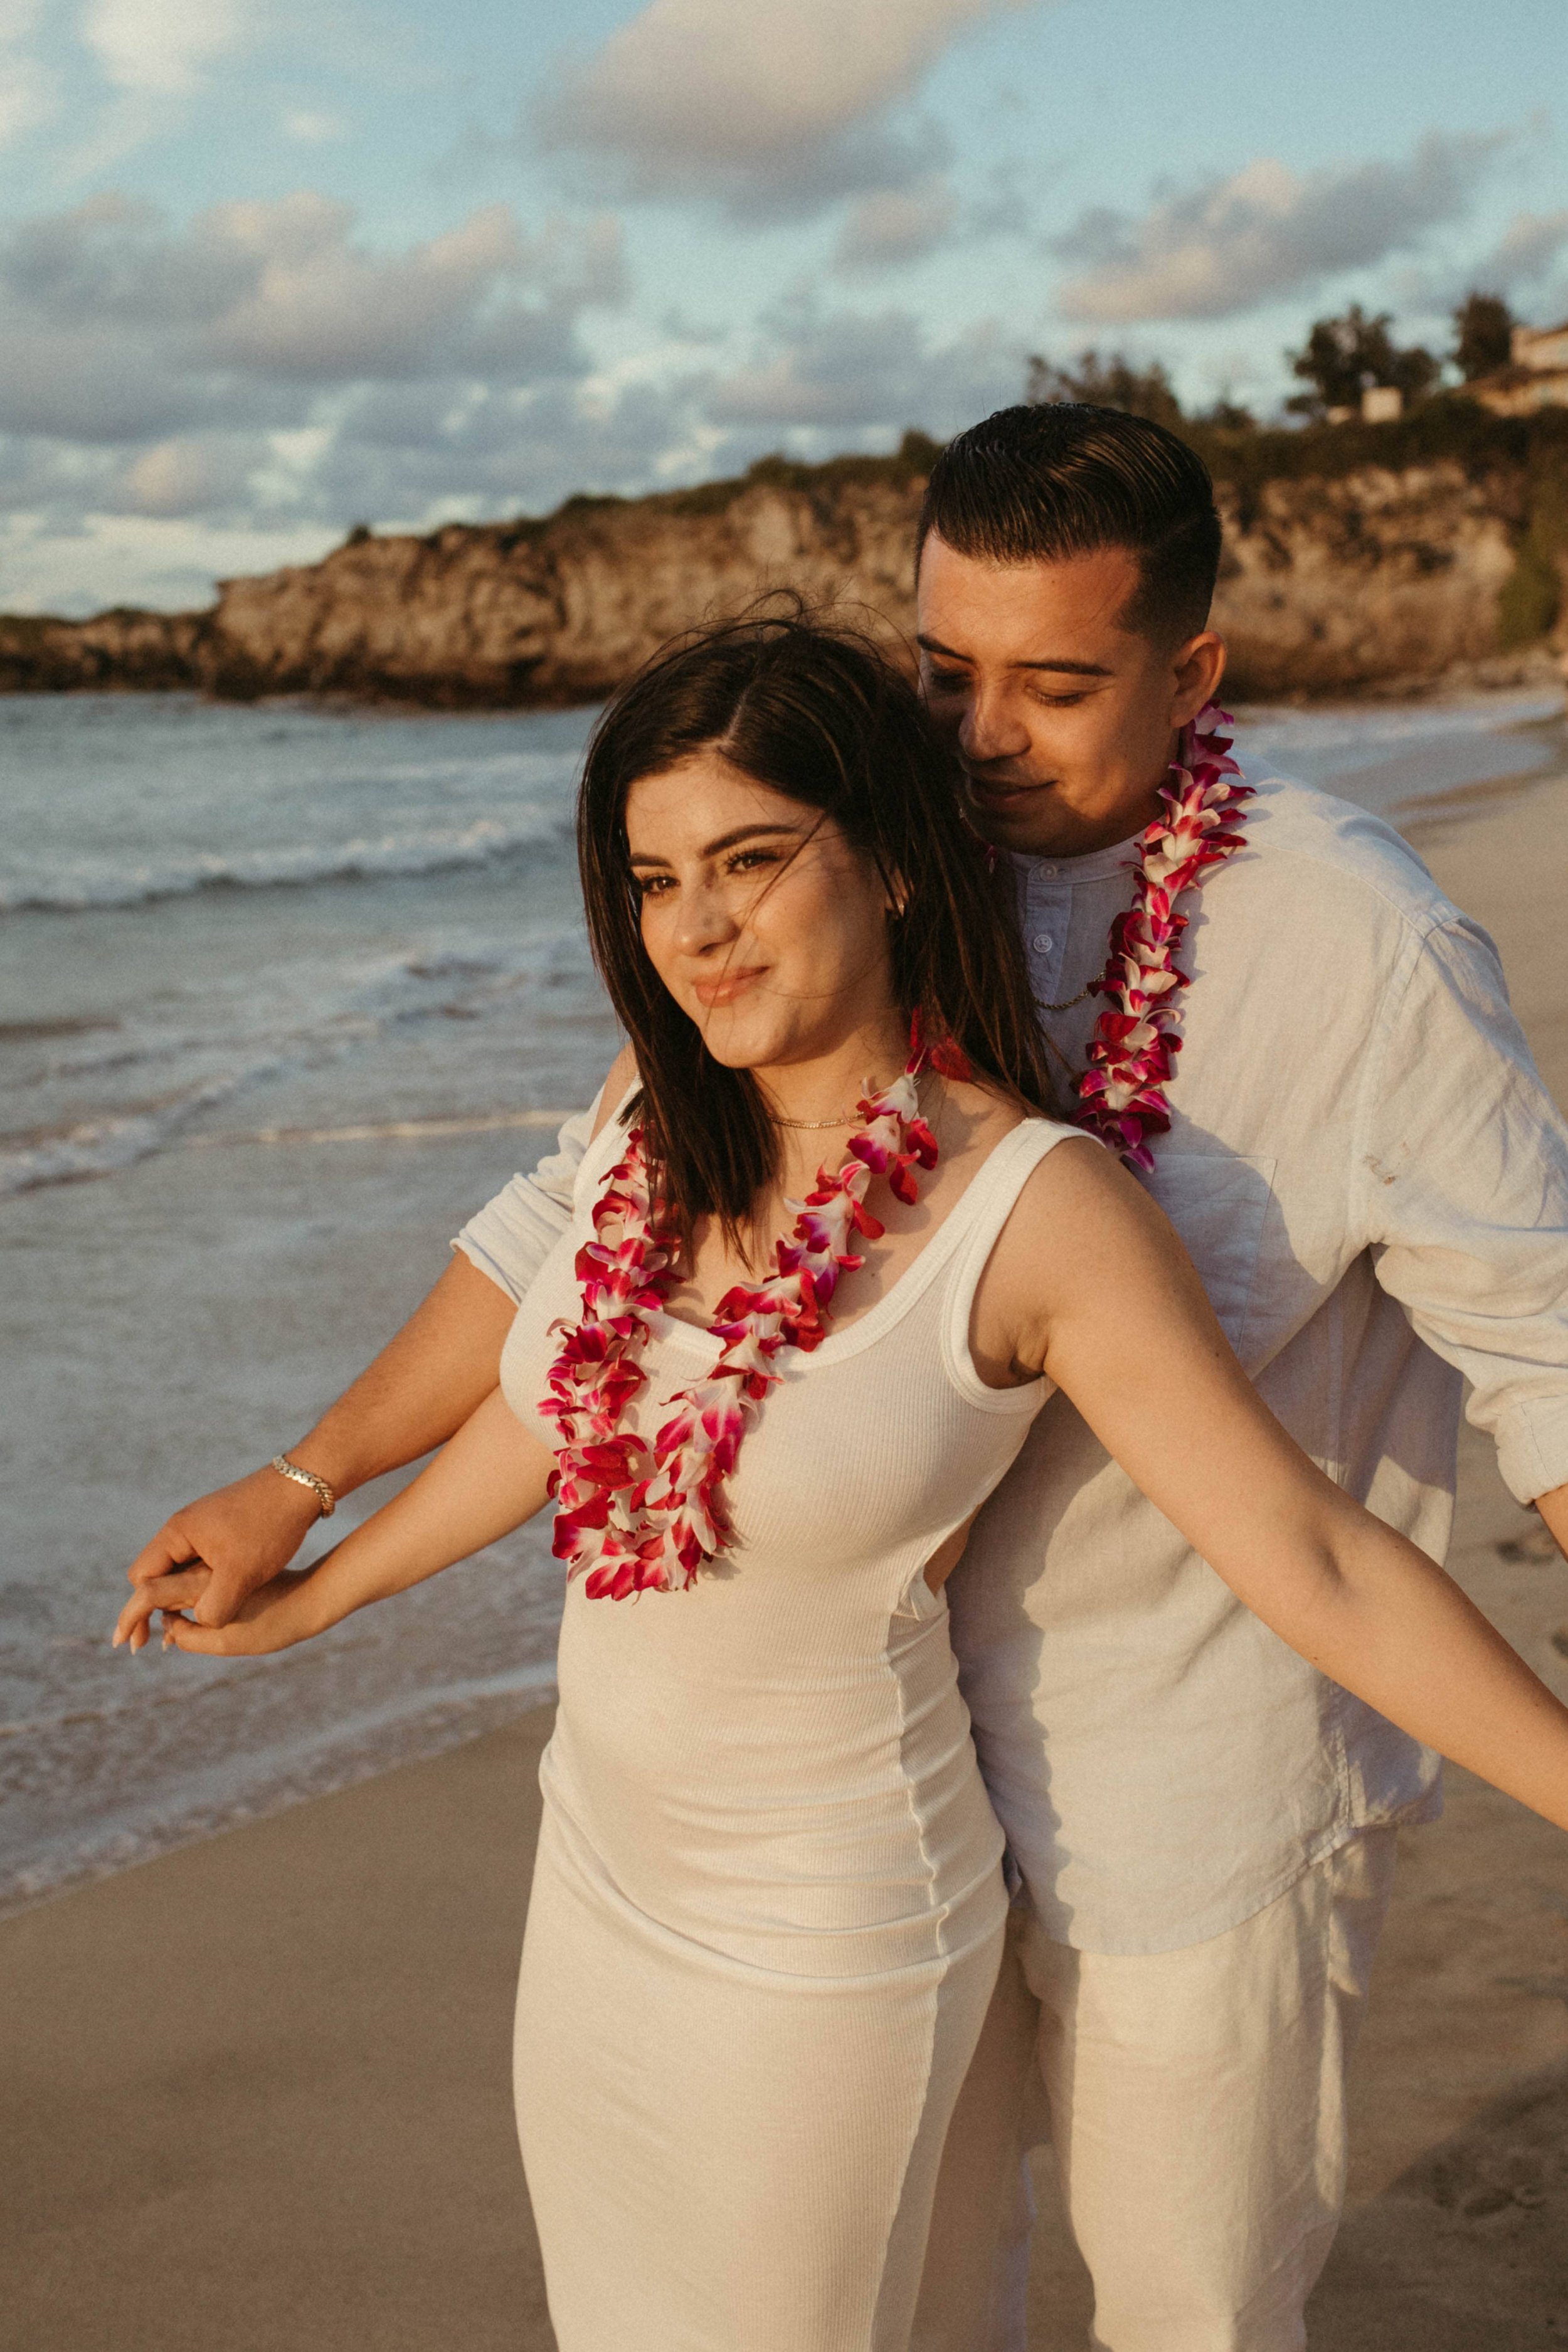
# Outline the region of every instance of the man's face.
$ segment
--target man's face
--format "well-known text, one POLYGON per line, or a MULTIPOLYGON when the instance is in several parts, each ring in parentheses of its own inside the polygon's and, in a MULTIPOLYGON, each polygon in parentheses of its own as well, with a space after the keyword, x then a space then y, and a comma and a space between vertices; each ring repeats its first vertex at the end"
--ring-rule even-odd
POLYGON ((1069 559, 1005 565, 962 556, 932 532, 922 551, 917 595, 921 682, 931 716, 952 743, 964 773, 967 807, 976 829, 999 847, 1069 857, 1131 838, 1158 814, 1156 795, 1174 751, 1176 733, 1215 691, 1224 665, 1224 644, 1211 630, 1173 646, 1123 628, 1119 622, 1139 587, 1138 564, 1129 551, 1112 548, 1069 559))

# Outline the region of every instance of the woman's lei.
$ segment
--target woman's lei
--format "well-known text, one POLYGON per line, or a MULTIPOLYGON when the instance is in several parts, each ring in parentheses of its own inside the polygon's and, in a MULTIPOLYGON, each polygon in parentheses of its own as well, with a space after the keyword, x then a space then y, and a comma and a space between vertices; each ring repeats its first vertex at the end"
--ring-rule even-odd
POLYGON ((861 1266, 851 1238, 875 1242, 885 1229, 864 1203, 873 1176, 885 1176, 897 1198, 911 1205, 917 1198, 916 1171, 936 1166, 938 1145, 919 1112, 916 1079, 927 1063, 952 1076, 968 1075, 956 1047, 922 1045, 917 1025, 910 1060, 900 1079, 856 1104, 862 1125, 837 1174, 819 1169, 816 1187, 801 1204, 789 1237, 774 1244, 775 1271, 756 1286, 736 1286, 721 1301, 708 1328, 720 1348, 708 1376, 673 1396, 652 1447, 620 1426, 626 1407, 646 1381, 638 1360, 676 1278, 681 1244, 665 1204, 651 1196, 643 1129, 635 1129, 592 1213, 595 1237, 578 1251, 574 1268, 582 1286, 582 1319, 552 1327, 566 1335, 549 1373, 550 1392, 538 1408, 560 1433, 551 1491, 558 1504, 552 1548, 574 1576, 585 1573, 587 1597, 619 1599, 643 1591, 687 1588, 733 1532, 723 1494, 749 1422, 781 1373, 775 1360, 787 1346, 812 1351, 826 1335, 829 1307, 841 1274, 861 1266))
POLYGON ((1139 838, 1138 880, 1133 906, 1112 925, 1109 959, 1094 991, 1111 1003, 1097 1022, 1079 1086, 1077 1123, 1110 1144, 1127 1163, 1147 1171, 1155 1164, 1146 1138, 1170 1128, 1170 1108, 1164 1092, 1180 1046, 1178 993, 1190 981, 1175 965, 1174 953, 1190 919, 1175 910, 1175 901, 1246 840, 1235 822, 1251 793, 1230 757, 1232 719, 1212 703, 1184 730, 1170 779, 1158 792, 1168 814, 1153 821, 1139 838))

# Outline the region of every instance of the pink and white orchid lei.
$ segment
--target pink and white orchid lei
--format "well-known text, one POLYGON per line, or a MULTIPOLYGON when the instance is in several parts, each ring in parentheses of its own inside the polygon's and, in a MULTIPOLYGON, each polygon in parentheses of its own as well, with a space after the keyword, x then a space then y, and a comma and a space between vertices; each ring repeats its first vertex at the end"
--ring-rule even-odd
POLYGON ((1169 1129, 1170 1109, 1165 1092, 1179 1047, 1179 993, 1191 978, 1176 967, 1173 956, 1190 919, 1175 910, 1177 899, 1246 841, 1236 821, 1251 793, 1230 757, 1232 718, 1212 703, 1184 730, 1179 754, 1158 794, 1168 811, 1140 835, 1137 890, 1133 905, 1111 928, 1109 961, 1095 990, 1111 1003, 1096 1025, 1079 1093, 1077 1123, 1110 1144, 1127 1163, 1147 1171, 1155 1164, 1146 1138, 1169 1129))
POLYGON ((587 1597, 621 1599, 644 1591, 686 1589, 733 1533, 722 1490, 751 1419, 781 1373, 776 1359, 787 1346, 812 1351, 826 1335, 828 1310, 840 1276, 863 1265, 851 1241, 879 1239, 885 1227, 864 1205, 872 1177, 885 1177, 898 1200, 914 1203, 917 1172, 937 1164, 937 1141, 919 1113, 916 1078, 928 1061, 952 1076, 968 1075, 955 1047, 925 1048, 916 1031, 910 1060, 899 1080, 856 1104, 862 1125, 837 1174, 823 1167, 788 1235, 775 1244, 775 1271, 754 1287, 737 1285, 721 1300, 709 1328, 720 1347, 710 1373, 672 1397, 652 1448, 620 1426, 625 1408, 647 1378, 638 1360, 676 1276, 681 1244, 663 1204, 650 1197, 643 1130, 635 1129, 593 1212, 595 1236, 576 1255, 584 1310, 578 1324, 553 1326, 565 1334, 540 1408, 561 1435, 551 1487, 558 1505, 553 1548, 573 1578, 585 1572, 587 1597))

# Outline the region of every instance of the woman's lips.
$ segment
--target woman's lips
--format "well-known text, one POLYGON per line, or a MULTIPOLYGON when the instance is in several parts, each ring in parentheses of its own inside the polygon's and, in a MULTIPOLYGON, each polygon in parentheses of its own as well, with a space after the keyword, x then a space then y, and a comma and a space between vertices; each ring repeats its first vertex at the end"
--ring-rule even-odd
POLYGON ((721 976, 698 982, 693 992, 700 1003, 710 1010, 731 1003, 753 986, 763 976, 766 967, 756 967, 738 971, 727 971, 721 976))

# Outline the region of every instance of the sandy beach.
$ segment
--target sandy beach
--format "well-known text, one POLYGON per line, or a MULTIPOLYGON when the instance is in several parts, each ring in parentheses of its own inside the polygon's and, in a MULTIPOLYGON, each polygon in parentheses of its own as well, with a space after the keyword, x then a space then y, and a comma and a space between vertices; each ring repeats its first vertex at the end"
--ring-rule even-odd
MULTIPOLYGON (((537 1810, 534 1773, 550 1712, 538 1708, 482 1738, 169 1853, 0 1921, 0 2224, 5 2281, 0 2347, 17 2352, 546 2352, 552 2341, 511 2127, 508 2065, 510 2006, 537 1810)), ((1509 2352, 1568 2337, 1568 1843, 1520 1807, 1454 1772, 1445 1820, 1410 1833, 1361 2056, 1351 2213, 1312 2312, 1313 2352, 1509 2352)), ((1520 1014, 1559 1101, 1568 1101, 1568 938, 1562 909, 1568 779, 1476 791, 1408 827, 1442 884, 1498 938, 1520 1014)), ((1466 1433, 1454 1569, 1476 1601, 1568 1698, 1568 1570, 1499 1482, 1488 1445, 1466 1433)), ((1075 2352, 1083 2342, 1085 2284, 1054 2209, 1047 2164, 1035 2263, 1032 2352, 1075 2352)))

